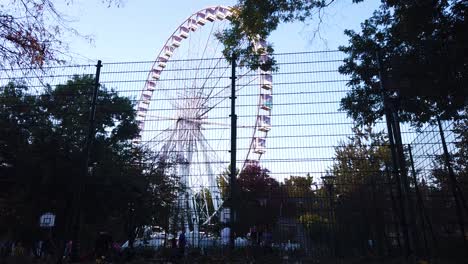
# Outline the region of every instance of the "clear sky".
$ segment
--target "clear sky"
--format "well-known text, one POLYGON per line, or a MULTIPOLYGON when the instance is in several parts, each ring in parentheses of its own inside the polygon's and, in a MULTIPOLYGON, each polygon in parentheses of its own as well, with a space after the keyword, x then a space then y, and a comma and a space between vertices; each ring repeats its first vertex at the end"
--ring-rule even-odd
MULTIPOLYGON (((158 0, 124 0, 123 6, 109 8, 98 0, 75 0, 73 5, 58 7, 74 21, 72 24, 80 33, 92 35, 95 41, 92 45, 79 38, 70 38, 71 50, 75 55, 75 62, 88 62, 100 59, 105 62, 126 61, 141 61, 154 60, 161 47, 178 25, 190 15, 198 10, 208 6, 219 5, 232 5, 236 1, 222 1, 200 0, 193 1, 185 0, 162 1, 158 0)), ((359 24, 373 12, 381 2, 377 0, 367 0, 359 4, 352 4, 350 0, 336 0, 332 6, 326 9, 320 31, 321 37, 312 38, 312 33, 316 28, 316 20, 311 21, 309 25, 297 23, 282 25, 274 32, 269 41, 273 43, 277 53, 334 49, 342 44, 346 44, 347 40, 343 33, 343 29, 354 29, 359 30, 359 24)))

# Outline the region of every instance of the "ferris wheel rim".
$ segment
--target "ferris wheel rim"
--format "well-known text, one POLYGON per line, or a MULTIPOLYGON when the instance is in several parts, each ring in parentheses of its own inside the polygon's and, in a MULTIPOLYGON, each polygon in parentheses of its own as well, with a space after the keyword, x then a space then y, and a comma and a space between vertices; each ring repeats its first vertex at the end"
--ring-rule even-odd
MULTIPOLYGON (((183 27, 186 31, 188 22, 195 22, 198 24, 197 16, 203 13, 205 14, 210 11, 213 16, 214 14, 213 20, 220 20, 229 19, 233 14, 233 8, 229 6, 222 5, 210 6, 199 10, 193 13, 184 20, 173 32, 166 41, 159 52, 146 78, 146 82, 144 87, 141 91, 139 100, 140 104, 144 98, 144 92, 150 90, 146 88, 152 85, 156 86, 157 79, 152 78, 153 71, 159 71, 161 74, 164 70, 164 68, 155 67, 163 56, 162 56, 167 48, 175 50, 178 48, 170 45, 175 36, 180 38, 180 35, 176 34, 182 30, 183 27), (217 11, 223 12, 224 17, 219 19, 217 11)), ((254 150, 257 139, 255 136, 257 132, 257 128, 259 127, 260 105, 260 97, 257 106, 257 113, 252 138, 249 144, 249 149, 243 163, 242 168, 245 167, 248 162, 256 159, 248 159, 249 157, 254 150)), ((138 120, 140 129, 141 129, 140 135, 143 133, 145 121, 146 121, 146 112, 137 108, 137 116, 143 112, 145 112, 142 120, 138 120)), ((265 40, 257 40, 257 45, 264 49, 265 45, 260 44, 265 40)), ((264 153, 259 153, 256 160, 259 161, 264 153)), ((266 134, 262 138, 266 143, 266 140, 268 133, 264 133, 266 134)), ((189 32, 194 30, 188 28, 189 32)), ((267 72, 265 71, 259 74, 264 74, 267 72)), ((167 59, 168 62, 170 60, 170 56, 167 59)), ((153 91, 157 89, 156 88, 151 90, 153 91)), ((152 92, 151 95, 149 99, 152 97, 152 92)))
MULTIPOLYGON (((210 11, 211 13, 213 21, 207 20, 211 22, 227 19, 232 16, 232 7, 220 5, 218 6, 212 6, 198 10, 184 20, 174 31, 168 38, 159 52, 146 78, 144 86, 140 93, 139 101, 137 104, 137 117, 143 113, 142 118, 138 119, 140 130, 140 136, 142 136, 144 132, 144 125, 147 120, 147 113, 151 99, 154 95, 154 92, 157 92, 158 88, 159 78, 154 78, 154 74, 159 70, 159 74, 163 73, 166 67, 160 67, 161 58, 165 58, 165 54, 166 50, 176 51, 182 43, 185 38, 189 38, 189 35, 196 31, 198 27, 202 27, 205 25, 197 25, 197 28, 193 29, 189 27, 190 23, 198 23, 197 17, 201 14, 206 14, 210 11), (148 108, 141 110, 140 105, 144 100, 148 101, 148 108), (187 37, 183 38, 179 33, 184 30, 188 35, 187 37), (217 11, 223 11, 224 18, 218 17, 217 11), (173 42, 176 38, 181 44, 174 46, 173 42), (150 91, 149 96, 144 92, 150 91)), ((261 92, 259 92, 258 102, 256 106, 257 112, 253 129, 253 135, 249 143, 249 149, 246 157, 243 162, 243 167, 248 160, 256 139, 255 136, 256 131, 259 126, 260 106, 261 100, 260 96, 261 92)), ((259 47, 263 48, 266 46, 261 44, 263 40, 257 40, 259 47)), ((166 59, 167 63, 171 61, 171 54, 166 59)), ((258 72, 255 74, 267 74, 264 70, 263 72, 258 72)), ((266 140, 267 133, 265 133, 262 140, 266 140)), ((257 158, 258 162, 263 154, 261 153, 257 158)), ((212 215, 208 218, 207 220, 211 219, 212 215)), ((218 209, 213 213, 216 214, 218 209)), ((260 87, 263 84, 259 83, 260 87)), ((208 142, 205 143, 209 146, 208 142)))

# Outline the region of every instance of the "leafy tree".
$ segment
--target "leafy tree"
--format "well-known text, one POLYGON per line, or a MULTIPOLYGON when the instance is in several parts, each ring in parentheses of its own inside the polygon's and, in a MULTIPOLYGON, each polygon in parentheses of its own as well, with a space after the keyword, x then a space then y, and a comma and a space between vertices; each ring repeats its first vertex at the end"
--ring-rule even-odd
POLYGON ((297 218, 312 211, 317 208, 317 199, 316 190, 311 189, 315 183, 313 181, 313 177, 308 174, 305 177, 301 176, 291 176, 285 179, 283 184, 281 184, 282 194, 281 216, 288 217, 293 217, 297 218))
POLYGON ((455 164, 454 169, 457 174, 457 179, 460 184, 461 194, 464 197, 465 201, 468 200, 468 114, 465 109, 465 118, 459 120, 455 122, 454 127, 454 133, 456 136, 456 141, 455 145, 456 147, 456 151, 453 155, 453 159, 455 164))
POLYGON ((242 208, 239 212, 239 217, 238 228, 240 233, 246 233, 250 227, 256 225, 271 226, 275 224, 279 215, 280 193, 281 195, 280 185, 276 180, 268 175, 268 170, 256 165, 247 165, 239 174, 237 181, 239 192, 238 208, 242 208))
MULTIPOLYGON (((217 183, 220 189, 221 198, 225 201, 228 199, 229 189, 229 180, 231 173, 231 165, 229 165, 227 169, 221 173, 222 174, 217 177, 217 183)), ((236 178, 239 174, 239 171, 236 167, 236 178)))
POLYGON ((295 197, 304 198, 308 197, 313 196, 313 192, 312 188, 313 184, 314 184, 313 179, 310 175, 311 174, 307 174, 306 177, 298 176, 290 176, 289 178, 285 179, 283 187, 285 188, 287 193, 289 197, 295 197))
POLYGON ((360 33, 350 30, 344 31, 349 37, 349 45, 339 48, 348 55, 339 71, 343 74, 351 75, 351 80, 347 83, 352 89, 341 102, 341 108, 360 125, 373 124, 382 117, 384 113, 382 92, 378 84, 382 81, 389 96, 397 95, 400 100, 398 108, 401 120, 420 125, 440 115, 443 119, 458 118, 468 99, 466 91, 468 80, 467 68, 468 56, 466 52, 468 24, 467 17, 468 6, 466 0, 406 1, 392 1, 388 0, 383 2, 379 10, 375 11, 373 16, 362 23, 360 33), (377 52, 380 52, 380 60, 382 80, 378 78, 379 72, 377 52))
POLYGON ((317 214, 307 213, 305 213, 299 217, 299 221, 305 228, 309 233, 308 235, 309 235, 315 238, 318 237, 322 237, 328 232, 330 232, 329 227, 329 220, 325 217, 321 216, 317 214))
POLYGON ((127 235, 131 246, 136 236, 144 231, 144 228, 157 226, 163 228, 166 232, 170 231, 170 226, 171 216, 176 214, 177 198, 178 193, 183 190, 178 177, 175 174, 172 163, 166 159, 160 159, 158 155, 147 150, 140 161, 140 165, 144 168, 139 176, 144 179, 143 184, 137 195, 130 197, 128 217, 127 235))
MULTIPOLYGON (((65 16, 56 8, 56 0, 8 0, 0 5, 0 39, 2 44, 0 46, 0 69, 17 67, 24 68, 43 69, 44 65, 50 64, 63 63, 63 59, 66 55, 68 50, 67 44, 63 41, 63 37, 67 34, 72 34, 82 36, 77 31, 69 26, 69 22, 65 16)), ((110 5, 120 5, 122 0, 105 0, 101 1, 110 5)), ((60 0, 68 5, 73 4, 73 0, 60 0)), ((83 36, 88 39, 89 37, 83 36)))
MULTIPOLYGON (((339 72, 352 76, 348 84, 353 90, 341 101, 341 108, 361 125, 373 124, 384 115, 382 95, 379 86, 377 52, 381 53, 381 61, 383 82, 390 95, 398 94, 400 98, 399 112, 402 121, 409 121, 416 125, 420 125, 438 115, 445 119, 459 117, 460 112, 467 103, 467 66, 468 57, 465 51, 468 39, 464 33, 468 31, 467 14, 468 6, 465 0, 406 1, 382 0, 382 4, 372 17, 362 23, 360 34, 349 29, 344 33, 350 37, 350 44, 339 49, 349 54, 339 72)), ((282 23, 307 20, 335 1, 300 1, 239 0, 234 9, 234 17, 231 22, 231 27, 217 34, 218 39, 224 44, 224 55, 229 58, 233 51, 242 56, 251 67, 259 67, 258 56, 251 56, 262 54, 262 50, 256 51, 251 41, 260 38, 265 39, 282 23)), ((275 60, 266 63, 266 67, 273 65, 275 60)), ((268 46, 267 51, 272 52, 272 47, 268 46)), ((362 0, 352 0, 356 4, 362 0)))
POLYGON ((378 133, 373 132, 371 126, 364 129, 356 127, 353 129, 354 135, 350 137, 348 142, 341 142, 339 146, 335 148, 335 161, 330 170, 331 174, 336 177, 337 192, 341 194, 346 194, 355 192, 357 188, 367 183, 383 170, 385 170, 385 166, 390 163, 390 150, 386 142, 385 136, 382 132, 378 133))
MULTIPOLYGON (((449 149, 449 162, 454 174, 456 181, 456 189, 461 203, 467 199, 468 191, 468 162, 467 158, 468 138, 468 119, 465 114, 464 118, 453 122, 452 135, 454 139, 453 142, 454 148, 449 149)), ((436 196, 435 193, 442 197, 445 195, 453 196, 451 187, 453 183, 451 182, 449 172, 446 163, 445 155, 443 153, 436 156, 433 162, 433 167, 431 171, 430 178, 432 183, 429 195, 436 196)), ((455 207, 453 199, 452 201, 446 201, 446 204, 452 204, 452 209, 455 207)), ((463 206, 468 206, 468 203, 463 206)), ((445 135, 447 140, 447 135, 445 135)))
POLYGON ((353 136, 346 142, 341 142, 339 146, 335 148, 335 161, 328 173, 336 177, 334 192, 321 195, 331 200, 328 204, 328 217, 335 226, 335 230, 340 230, 337 236, 344 254, 355 250, 365 250, 369 239, 375 240, 377 245, 381 250, 385 244, 385 217, 388 212, 383 209, 392 207, 387 198, 392 187, 384 173, 386 166, 390 160, 390 151, 383 133, 374 133, 370 127, 363 129, 355 127, 353 136), (345 227, 349 226, 353 226, 352 230, 345 227))
POLYGON ((456 137, 455 141, 456 153, 453 154, 453 158, 455 162, 455 171, 468 175, 468 108, 465 111, 464 117, 456 121, 455 122, 453 131, 456 137))
MULTIPOLYGON (((239 0, 234 7, 233 18, 231 21, 230 27, 216 34, 217 38, 223 43, 224 47, 223 54, 228 60, 233 52, 241 56, 242 63, 246 63, 251 67, 256 69, 259 65, 259 56, 264 52, 273 53, 273 48, 270 43, 265 50, 257 50, 254 45, 253 40, 263 39, 266 40, 271 33, 277 28, 280 23, 291 23, 297 21, 304 22, 315 16, 320 16, 320 10, 327 7, 335 1, 333 0, 239 0)), ((275 62, 273 58, 271 61, 267 61, 263 67, 272 67, 275 62)), ((354 4, 363 0, 352 0, 354 4)))
POLYGON ((158 225, 167 226, 167 216, 178 183, 171 173, 170 167, 154 158, 154 154, 134 146, 131 142, 139 133, 132 102, 127 98, 121 97, 114 91, 101 86, 98 94, 96 120, 96 134, 90 158, 91 167, 87 175, 84 175, 84 158, 83 147, 87 132, 90 107, 90 94, 95 85, 93 76, 75 76, 66 83, 53 88, 49 86, 44 93, 39 95, 30 92, 25 84, 11 83, 0 89, 0 134, 1 180, 7 180, 8 184, 1 184, 2 212, 7 212, 0 217, 1 226, 8 226, 19 239, 24 233, 24 238, 33 239, 38 230, 37 221, 40 214, 49 211, 56 213, 57 219, 56 235, 63 239, 73 214, 72 194, 78 181, 84 182, 81 204, 85 226, 83 241, 92 241, 97 231, 108 230, 121 239, 127 237, 123 229, 129 220, 129 203, 135 204, 135 225, 158 225))
MULTIPOLYGON (((199 209, 204 211, 208 211, 208 215, 213 215, 215 211, 214 208, 213 200, 212 199, 212 195, 209 189, 210 188, 202 188, 200 191, 195 194, 195 200, 196 198, 198 204, 206 204, 207 206, 207 208, 199 208, 199 209)), ((202 218, 201 217, 200 222, 204 222, 208 219, 202 218)))
MULTIPOLYGON (((467 162, 465 153, 468 142, 467 125, 466 117, 451 123, 445 131, 445 135, 449 148, 449 157, 448 161, 451 167, 455 181, 452 181, 449 171, 445 154, 443 153, 441 143, 437 135, 435 141, 426 135, 422 134, 429 141, 425 142, 417 142, 424 145, 415 148, 419 149, 418 153, 426 153, 423 157, 418 157, 415 153, 415 166, 420 168, 416 172, 417 177, 419 174, 418 184, 421 195, 422 204, 425 206, 424 211, 426 215, 426 225, 430 225, 431 230, 427 230, 427 237, 437 240, 437 245, 430 245, 432 250, 441 255, 461 256, 460 253, 465 252, 460 237, 460 219, 458 213, 461 213, 461 218, 465 217, 468 211, 467 197, 468 193, 467 168, 467 162), (460 211, 458 211, 458 206, 460 206, 460 211)), ((429 125, 427 130, 422 133, 433 132, 434 127, 438 135, 438 128, 429 125)))

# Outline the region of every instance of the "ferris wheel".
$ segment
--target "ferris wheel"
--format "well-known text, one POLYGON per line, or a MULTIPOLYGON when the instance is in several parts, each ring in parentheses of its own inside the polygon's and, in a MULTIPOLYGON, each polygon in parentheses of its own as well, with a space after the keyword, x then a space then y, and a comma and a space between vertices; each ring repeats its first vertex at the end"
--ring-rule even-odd
MULTIPOLYGON (((172 159, 176 173, 185 188, 179 195, 178 203, 184 217, 196 233, 199 226, 207 224, 222 207, 222 199, 219 185, 229 164, 230 120, 231 67, 221 54, 222 45, 213 34, 226 28, 234 11, 228 6, 214 6, 197 11, 179 25, 163 46, 150 70, 144 87, 141 92, 137 106, 137 119, 141 133, 135 144, 145 144, 163 158, 172 159)), ((238 105, 238 156, 242 159, 237 166, 258 162, 266 151, 266 140, 271 127, 272 93, 272 73, 261 69, 255 70, 246 67, 238 69, 236 90, 238 105)), ((257 40, 253 42, 260 55, 260 63, 265 63, 268 59, 266 52, 266 41, 257 40)))

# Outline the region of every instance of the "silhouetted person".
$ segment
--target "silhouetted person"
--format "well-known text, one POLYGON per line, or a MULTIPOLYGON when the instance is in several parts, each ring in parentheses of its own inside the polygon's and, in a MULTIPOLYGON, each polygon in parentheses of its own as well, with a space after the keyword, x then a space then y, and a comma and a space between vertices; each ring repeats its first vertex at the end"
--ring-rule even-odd
POLYGON ((110 235, 104 232, 101 232, 96 240, 95 247, 95 254, 96 258, 99 258, 103 256, 108 256, 108 254, 112 246, 112 239, 110 235))
POLYGON ((223 246, 228 246, 230 244, 230 240, 231 230, 229 225, 227 223, 226 225, 221 231, 221 241, 223 246))
POLYGON ((184 252, 186 244, 186 240, 185 231, 182 231, 180 235, 179 236, 178 244, 179 246, 179 253, 181 257, 184 256, 184 252))

